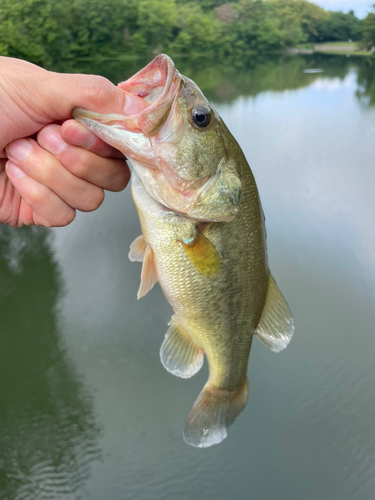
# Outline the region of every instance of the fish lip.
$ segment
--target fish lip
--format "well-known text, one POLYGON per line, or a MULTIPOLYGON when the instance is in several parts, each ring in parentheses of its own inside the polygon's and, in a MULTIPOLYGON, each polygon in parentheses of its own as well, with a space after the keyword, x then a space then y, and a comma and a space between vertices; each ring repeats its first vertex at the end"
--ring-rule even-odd
MULTIPOLYGON (((146 86, 148 85, 152 89, 164 79, 162 95, 164 95, 169 90, 175 68, 173 61, 167 54, 161 54, 154 58, 151 62, 128 79, 118 84, 118 87, 122 90, 129 92, 134 92, 134 87, 141 85, 146 86), (150 85, 150 79, 152 79, 154 85, 150 85)), ((150 94, 145 93, 144 97, 150 94)), ((137 90, 135 93, 140 94, 137 90)))
POLYGON ((79 121, 83 118, 87 118, 100 123, 106 124, 115 121, 122 121, 126 122, 128 118, 124 115, 112 113, 110 114, 103 114, 91 111, 81 107, 75 107, 72 111, 73 118, 79 121))
POLYGON ((164 124, 168 116, 174 101, 178 95, 182 82, 182 78, 180 74, 176 69, 172 60, 166 54, 161 54, 152 61, 149 64, 127 80, 118 84, 119 88, 126 93, 126 102, 124 110, 124 114, 103 114, 77 107, 73 109, 72 113, 74 118, 79 120, 85 117, 104 125, 116 125, 124 128, 124 134, 128 131, 135 132, 140 132, 148 137, 152 137, 157 134, 164 124), (128 114, 126 113, 127 103, 132 101, 132 97, 140 102, 140 97, 147 104, 147 97, 152 95, 158 87, 162 87, 160 93, 150 102, 146 108, 140 110, 136 113, 132 112, 128 114))

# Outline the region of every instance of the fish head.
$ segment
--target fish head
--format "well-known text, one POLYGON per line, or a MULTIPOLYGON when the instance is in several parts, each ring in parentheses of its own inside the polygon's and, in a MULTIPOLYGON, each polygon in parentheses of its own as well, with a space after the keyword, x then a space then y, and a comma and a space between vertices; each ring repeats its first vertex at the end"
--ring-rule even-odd
POLYGON ((231 221, 239 210, 241 194, 241 182, 234 162, 228 154, 224 134, 228 132, 220 117, 194 82, 177 71, 172 60, 167 55, 159 55, 143 69, 129 79, 119 84, 126 96, 123 114, 101 114, 78 108, 73 109, 74 117, 107 143, 124 153, 132 167, 140 178, 147 192, 157 201, 171 210, 191 218, 204 221, 231 221))

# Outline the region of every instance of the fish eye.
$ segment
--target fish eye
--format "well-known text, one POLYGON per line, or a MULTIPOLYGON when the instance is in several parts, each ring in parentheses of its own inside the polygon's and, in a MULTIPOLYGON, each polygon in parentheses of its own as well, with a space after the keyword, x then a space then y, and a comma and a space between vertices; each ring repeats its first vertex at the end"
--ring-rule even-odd
POLYGON ((211 115, 210 110, 205 107, 197 107, 192 110, 192 119, 195 125, 196 125, 200 128, 203 128, 208 126, 211 120, 211 115))

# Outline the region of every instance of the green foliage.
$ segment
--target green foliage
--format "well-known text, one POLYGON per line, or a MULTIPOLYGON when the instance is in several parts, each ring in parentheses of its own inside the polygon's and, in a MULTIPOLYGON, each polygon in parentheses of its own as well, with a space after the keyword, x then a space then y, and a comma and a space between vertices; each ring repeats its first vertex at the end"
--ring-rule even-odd
MULTIPOLYGON (((375 46, 375 13, 371 11, 363 21, 363 44, 366 46, 370 47, 375 46)), ((375 3, 373 6, 373 10, 375 10, 375 3)))
MULTIPOLYGON (((228 0, 199 0, 199 5, 203 10, 207 10, 210 11, 224 4, 228 3, 228 0)), ((191 4, 193 0, 176 0, 176 3, 181 4, 191 4)), ((231 4, 232 3, 235 3, 239 0, 232 0, 231 4)))
POLYGON ((355 15, 353 10, 346 14, 339 12, 333 12, 329 11, 327 17, 318 26, 318 38, 320 42, 331 41, 342 41, 351 39, 352 40, 360 40, 362 32, 361 22, 355 15))
MULTIPOLYGON (((175 57, 181 55, 187 57, 230 58, 231 62, 249 60, 257 53, 283 52, 286 47, 294 47, 306 42, 359 39, 362 32, 362 23, 353 13, 329 12, 305 0, 233 0, 229 3, 224 0, 105 0, 0 0, 0 54, 23 58, 50 68, 60 67, 61 62, 77 61, 79 65, 86 61, 111 60, 143 56, 148 58, 157 53, 164 51, 175 57)), ((364 35, 367 44, 373 44, 375 39, 375 14, 369 14, 364 23, 364 35)))
POLYGON ((178 33, 174 41, 169 45, 168 49, 173 53, 189 55, 193 53, 204 53, 207 55, 214 55, 221 39, 222 25, 215 17, 212 12, 207 13, 203 11, 199 5, 195 3, 187 3, 178 7, 177 16, 177 21, 176 25, 178 33))
POLYGON ((2 0, 0 6, 0 46, 4 48, 1 53, 5 53, 10 56, 24 58, 40 64, 48 64, 55 58, 60 56, 64 51, 68 34, 67 26, 63 23, 59 22, 63 16, 63 8, 61 4, 53 3, 49 0, 2 0))
POLYGON ((100 0, 62 0, 66 2, 65 7, 65 22, 68 27, 70 39, 69 49, 69 56, 74 57, 89 57, 94 54, 98 54, 108 57, 115 56, 126 49, 126 42, 125 31, 130 25, 134 29, 137 16, 137 4, 134 2, 125 2, 122 0, 111 0, 107 2, 100 0))
POLYGON ((282 22, 275 14, 274 6, 272 2, 264 2, 261 0, 241 0, 234 8, 236 14, 236 18, 226 26, 226 35, 230 37, 231 32, 235 32, 234 47, 234 51, 244 56, 257 52, 271 52, 276 50, 282 50, 285 44, 282 28, 282 22))
POLYGON ((290 29, 295 32, 294 37, 290 36, 288 37, 292 40, 300 38, 300 41, 314 42, 318 39, 319 33, 319 25, 327 18, 328 14, 324 9, 313 3, 303 0, 274 0, 274 3, 277 7, 278 16, 283 20, 285 30, 290 29))
POLYGON ((138 15, 137 22, 139 31, 138 32, 143 38, 151 49, 156 49, 160 47, 160 51, 172 38, 173 34, 173 30, 177 23, 177 14, 176 5, 173 0, 143 0, 139 2, 138 9, 138 15))
POLYGON ((286 46, 294 46, 307 40, 307 37, 303 30, 301 14, 299 7, 299 4, 306 2, 296 2, 292 0, 288 0, 284 1, 272 1, 276 17, 280 20, 280 25, 284 42, 286 46))

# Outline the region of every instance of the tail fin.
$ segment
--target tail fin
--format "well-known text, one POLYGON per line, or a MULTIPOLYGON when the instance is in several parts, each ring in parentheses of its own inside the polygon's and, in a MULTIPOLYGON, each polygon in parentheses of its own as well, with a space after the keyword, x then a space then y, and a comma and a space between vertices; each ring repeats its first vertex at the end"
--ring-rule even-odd
POLYGON ((219 443, 227 437, 227 429, 234 421, 243 410, 246 405, 248 393, 248 382, 246 379, 246 383, 240 388, 234 391, 222 390, 208 383, 204 387, 195 402, 186 422, 183 437, 186 443, 196 447, 205 448, 219 443))

